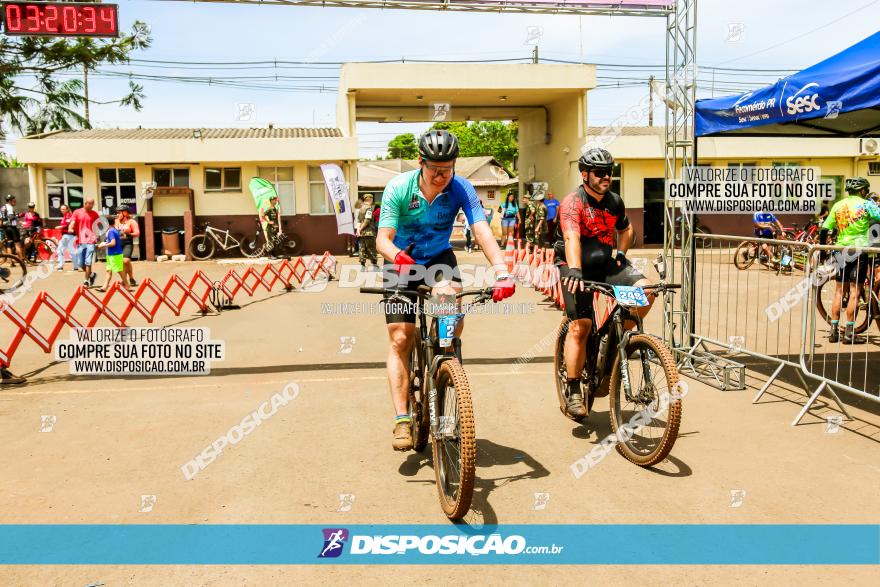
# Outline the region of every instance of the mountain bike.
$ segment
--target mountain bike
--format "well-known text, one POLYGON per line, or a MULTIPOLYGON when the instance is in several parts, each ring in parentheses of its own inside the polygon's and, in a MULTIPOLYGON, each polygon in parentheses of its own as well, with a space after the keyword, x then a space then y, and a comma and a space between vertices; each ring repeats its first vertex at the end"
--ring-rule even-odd
MULTIPOLYGON (((661 339, 644 333, 641 318, 631 312, 629 308, 648 305, 645 289, 661 294, 672 293, 681 286, 662 282, 666 275, 661 272, 661 283, 644 287, 616 286, 598 282, 581 281, 586 291, 609 297, 613 306, 606 319, 601 320, 594 303, 594 318, 587 339, 586 356, 581 378, 581 388, 586 397, 588 409, 592 408, 595 398, 610 395, 610 416, 612 429, 615 434, 626 424, 641 420, 642 425, 635 428, 627 440, 616 444, 617 451, 628 460, 643 467, 655 465, 665 459, 677 439, 682 410, 680 398, 671 395, 680 380, 671 351, 661 339), (625 321, 635 321, 635 330, 625 330, 625 321)), ((585 418, 573 418, 566 413, 569 396, 568 379, 564 356, 564 345, 571 321, 564 317, 559 329, 554 354, 555 383, 560 410, 569 418, 579 421, 585 418)))
MULTIPOLYGON (((200 226, 203 232, 192 237, 189 246, 189 251, 193 258, 197 260, 207 260, 213 257, 218 246, 224 251, 239 249, 242 255, 248 256, 243 242, 244 238, 241 234, 232 235, 229 230, 222 230, 212 227, 209 223, 205 223, 200 226)), ((231 222, 226 223, 231 227, 231 222)))
POLYGON ((250 237, 245 238, 242 245, 242 252, 246 257, 253 258, 263 256, 271 252, 281 255, 294 256, 300 254, 303 248, 303 242, 301 237, 295 233, 291 233, 279 232, 275 238, 276 244, 275 248, 271 250, 266 244, 266 240, 264 232, 258 218, 256 221, 257 227, 254 235, 250 237))
MULTIPOLYGON (((762 252, 762 242, 744 241, 737 247, 733 257, 733 264, 740 270, 748 269, 757 259, 769 269, 779 274, 783 272, 790 273, 793 269, 795 259, 792 246, 788 244, 766 244, 770 256, 768 256, 762 252)), ((782 240, 789 240, 778 234, 775 238, 782 240)))
POLYGON ((410 360, 410 387, 408 400, 413 450, 421 453, 431 439, 435 475, 441 508, 449 519, 460 519, 470 508, 474 489, 476 453, 475 424, 469 383, 461 362, 461 341, 455 334, 455 327, 463 315, 455 302, 469 296, 475 297, 468 307, 492 300, 492 288, 466 290, 453 295, 432 296, 430 287, 423 285, 416 290, 405 290, 365 287, 360 288, 361 293, 389 295, 385 303, 415 304, 418 328, 410 360), (431 319, 429 326, 426 319, 429 315, 431 319))

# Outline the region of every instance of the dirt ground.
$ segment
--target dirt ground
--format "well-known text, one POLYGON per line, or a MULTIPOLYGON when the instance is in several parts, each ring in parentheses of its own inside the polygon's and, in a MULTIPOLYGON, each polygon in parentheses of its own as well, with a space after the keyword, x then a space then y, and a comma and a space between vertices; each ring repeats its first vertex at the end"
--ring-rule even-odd
MULTIPOLYGON (((438 505, 430 454, 396 453, 390 448, 392 413, 384 365, 387 348, 384 321, 378 314, 342 312, 345 302, 371 303, 377 300, 332 282, 324 291, 266 292, 236 300, 242 308, 204 317, 187 305, 179 318, 162 309, 155 324, 208 327, 212 338, 225 340, 227 358, 204 377, 118 377, 72 376, 67 363, 56 362, 27 338, 12 361, 13 371, 30 379, 26 386, 0 388, 0 524, 440 524, 447 523, 438 505), (298 397, 189 481, 184 478, 181 466, 291 381, 302 389, 298 397), (156 496, 151 512, 141 512, 143 495, 156 496), (350 511, 340 511, 340 495, 349 495, 350 511), (46 416, 54 416, 51 432, 42 431, 46 416)), ((838 414, 824 401, 798 426, 789 426, 805 397, 790 381, 782 379, 757 406, 750 402, 767 375, 749 370, 747 390, 724 392, 690 379, 679 439, 669 459, 652 470, 640 469, 614 454, 577 480, 569 468, 610 432, 607 400, 600 399, 584 425, 566 420, 558 411, 551 370, 551 348, 540 343, 555 327, 561 315, 532 290, 518 287, 512 314, 486 313, 467 318, 464 336, 465 365, 473 392, 478 443, 476 489, 468 524, 614 524, 619 523, 736 524, 863 524, 880 522, 879 416, 869 405, 859 403, 837 433, 830 433, 825 417, 838 414), (537 357, 513 374, 515 360, 534 349, 537 357), (550 494, 545 509, 535 509, 536 493, 550 494)), ((384 584, 400 576, 401 567, 197 566, 14 566, 0 568, 0 585, 259 585, 339 583, 384 584)), ((710 566, 591 566, 587 567, 487 566, 479 568, 481 584, 571 584, 585 580, 612 585, 652 581, 664 584, 868 584, 876 567, 710 566)), ((217 279, 236 265, 210 263, 136 264, 137 277, 165 282, 171 270, 188 279, 196 267, 217 279)), ((408 566, 407 582, 445 584, 463 579, 461 566, 408 566)), ((55 274, 37 284, 63 304, 81 279, 79 275, 55 274)), ((787 317, 769 344, 790 340, 787 317)), ((648 329, 658 333, 662 312, 658 306, 648 322, 648 329)), ((0 339, 4 348, 12 333, 8 320, 1 320, 0 339)), ((35 296, 32 290, 14 305, 23 314, 35 296)), ((34 322, 39 330, 52 326, 45 315, 34 322)), ((480 255, 459 253, 459 260, 483 261, 480 255)))

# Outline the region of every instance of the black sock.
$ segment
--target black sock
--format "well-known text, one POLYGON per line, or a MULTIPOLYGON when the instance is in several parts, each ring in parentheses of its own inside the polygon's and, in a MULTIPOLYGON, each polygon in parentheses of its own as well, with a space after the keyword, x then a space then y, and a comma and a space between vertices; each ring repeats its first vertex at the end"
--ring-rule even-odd
POLYGON ((580 378, 568 378, 567 381, 567 386, 570 393, 580 393, 581 389, 580 382, 581 382, 580 378))

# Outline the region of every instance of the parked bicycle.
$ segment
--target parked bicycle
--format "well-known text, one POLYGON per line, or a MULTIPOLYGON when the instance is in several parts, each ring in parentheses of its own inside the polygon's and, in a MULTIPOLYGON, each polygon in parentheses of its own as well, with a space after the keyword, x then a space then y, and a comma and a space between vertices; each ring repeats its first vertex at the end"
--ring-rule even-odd
POLYGON ((410 360, 409 414, 411 419, 410 428, 414 450, 420 452, 424 450, 430 437, 432 444, 434 469, 441 508, 450 519, 460 519, 470 508, 474 489, 476 449, 475 426, 470 388, 466 374, 461 364, 461 341, 454 333, 458 321, 462 315, 453 302, 472 295, 474 299, 468 306, 484 303, 492 299, 492 288, 467 290, 445 297, 448 301, 444 302, 431 295, 431 287, 422 285, 416 290, 403 290, 365 287, 359 288, 362 293, 389 295, 385 303, 417 304, 418 331, 410 360), (429 326, 426 320, 426 315, 432 318, 429 326))
MULTIPOLYGON (((258 218, 256 219, 257 227, 254 235, 244 239, 243 244, 242 252, 246 257, 253 258, 267 255, 270 251, 270 247, 266 246, 266 240, 264 232, 258 218)), ((277 255, 286 256, 294 256, 300 254, 303 248, 303 242, 300 236, 296 233, 292 233, 279 232, 276 237, 276 245, 273 250, 277 255)))
MULTIPOLYGON (((232 250, 240 250, 241 254, 247 256, 248 249, 244 245, 245 240, 243 236, 239 234, 234 235, 228 230, 220 230, 210 225, 210 223, 205 223, 200 226, 203 232, 192 237, 189 246, 189 251, 192 257, 197 260, 207 260, 213 257, 218 247, 225 252, 232 250)), ((228 226, 231 226, 231 222, 227 222, 228 226)))
MULTIPOLYGON (((633 286, 614 286, 601 282, 581 281, 587 291, 612 298, 613 307, 604 321, 595 313, 588 339, 581 387, 587 395, 587 407, 592 408, 595 398, 610 395, 610 416, 613 433, 636 418, 644 422, 628 439, 617 444, 617 451, 628 460, 643 467, 655 465, 665 459, 677 439, 682 410, 681 399, 671 396, 680 380, 671 351, 661 339, 644 333, 641 318, 630 311, 631 307, 646 306, 648 302, 645 290, 660 294, 673 293, 682 286, 665 283, 665 270, 656 262, 661 278, 661 283, 642 288, 633 286), (636 322, 635 330, 626 330, 624 325, 628 321, 636 322)), ((569 401, 564 349, 570 321, 565 317, 559 329, 554 354, 554 368, 557 397, 560 409, 564 415, 569 401)))

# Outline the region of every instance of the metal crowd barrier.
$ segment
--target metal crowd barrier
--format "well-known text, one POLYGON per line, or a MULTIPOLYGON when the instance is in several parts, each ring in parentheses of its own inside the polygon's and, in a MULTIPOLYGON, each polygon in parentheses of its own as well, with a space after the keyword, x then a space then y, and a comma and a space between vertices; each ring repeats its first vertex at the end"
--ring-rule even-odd
MULTIPOLYGON (((723 235, 698 235, 694 278, 695 316, 689 347, 678 351, 679 369, 723 389, 744 389, 745 357, 758 360, 752 367, 763 365, 776 366, 752 401, 757 404, 786 366, 794 370, 808 398, 791 425, 797 425, 822 394, 834 401, 845 416, 850 417, 836 391, 844 390, 873 401, 880 401, 880 367, 870 365, 871 359, 880 359, 880 305, 876 297, 862 302, 856 322, 868 321, 865 344, 845 345, 841 343, 828 343, 829 326, 819 311, 818 298, 829 310, 836 282, 827 278, 829 270, 817 261, 820 249, 841 251, 841 247, 821 246, 791 241, 723 235)), ((880 249, 862 249, 866 252, 880 253, 880 249)), ((874 276, 868 283, 873 293, 874 276)))
POLYGON ((220 280, 212 280, 201 270, 196 270, 188 282, 176 274, 169 276, 164 286, 149 278, 143 279, 134 293, 130 293, 116 281, 100 296, 82 285, 78 285, 65 305, 44 291, 38 291, 28 310, 22 316, 5 298, 0 298, 0 316, 4 316, 12 323, 13 335, 6 348, 0 347, 0 366, 8 367, 23 340, 27 337, 45 353, 51 353, 55 341, 65 326, 71 329, 93 327, 102 316, 117 328, 125 327, 131 314, 135 311, 149 323, 153 323, 160 308, 166 308, 179 317, 184 305, 192 302, 203 315, 208 312, 209 297, 217 293, 230 302, 238 295, 245 294, 251 298, 260 288, 270 292, 277 283, 289 291, 323 275, 331 280, 336 267, 336 258, 327 251, 321 257, 315 256, 249 267, 241 274, 236 269, 228 270, 220 280), (72 314, 81 305, 92 313, 85 322, 78 321, 72 314), (35 320, 46 314, 51 326, 41 332, 34 324, 35 320), (116 312, 111 307, 115 298, 119 298, 116 312))

